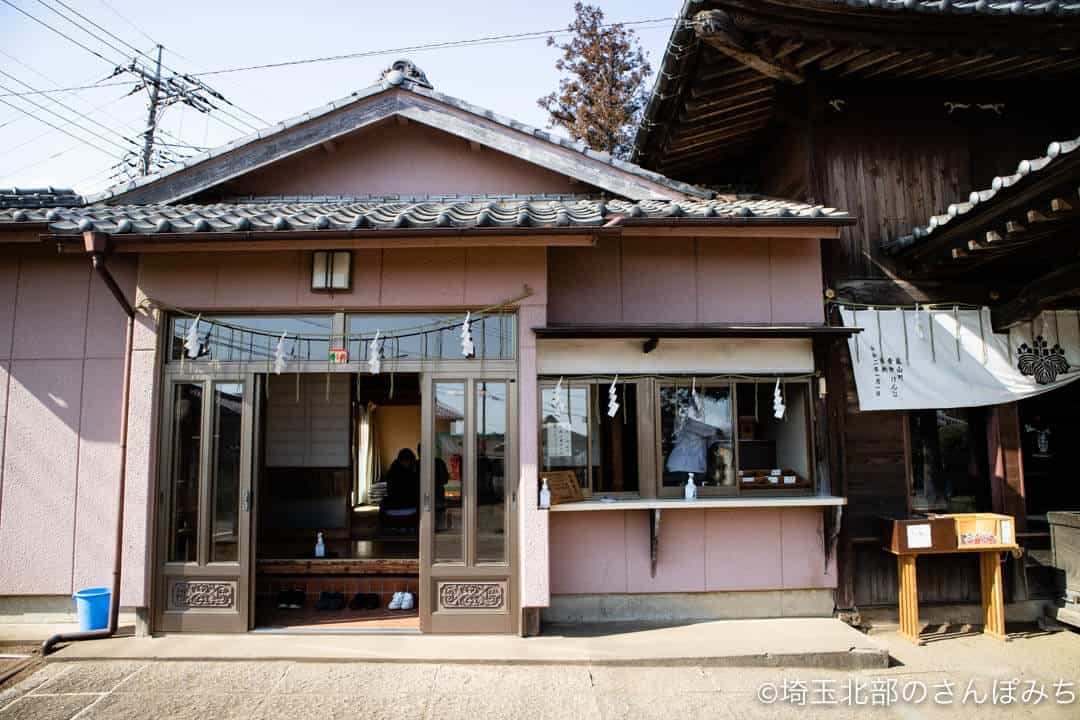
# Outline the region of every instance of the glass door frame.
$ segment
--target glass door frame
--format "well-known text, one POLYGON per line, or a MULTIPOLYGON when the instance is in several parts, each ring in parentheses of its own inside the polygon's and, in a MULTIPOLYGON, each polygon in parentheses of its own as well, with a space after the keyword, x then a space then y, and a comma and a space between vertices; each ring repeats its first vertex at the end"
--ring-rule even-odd
POLYGON ((163 377, 159 429, 158 471, 155 496, 156 548, 152 588, 152 632, 245 632, 249 629, 252 598, 251 587, 254 495, 253 484, 253 441, 257 395, 260 385, 255 374, 217 371, 200 372, 189 367, 186 372, 166 372, 163 377), (173 491, 173 453, 176 442, 174 425, 176 405, 176 388, 186 383, 202 387, 202 404, 200 420, 199 476, 195 562, 169 560, 173 491), (241 384, 243 388, 240 428, 239 469, 237 496, 237 560, 214 562, 212 558, 215 473, 213 469, 215 446, 214 387, 224 384, 241 384))
POLYGON ((421 375, 422 424, 420 550, 420 595, 419 599, 421 630, 426 633, 517 633, 520 626, 517 545, 519 462, 517 369, 491 363, 464 373, 453 369, 425 372, 421 375), (462 484, 462 562, 436 562, 434 558, 435 526, 435 384, 462 382, 465 387, 465 417, 462 484), (505 562, 478 562, 477 557, 477 388, 481 382, 506 383, 506 422, 504 452, 505 562), (454 607, 440 598, 440 590, 458 595, 463 600, 454 607), (467 591, 477 596, 475 604, 463 596, 467 591))

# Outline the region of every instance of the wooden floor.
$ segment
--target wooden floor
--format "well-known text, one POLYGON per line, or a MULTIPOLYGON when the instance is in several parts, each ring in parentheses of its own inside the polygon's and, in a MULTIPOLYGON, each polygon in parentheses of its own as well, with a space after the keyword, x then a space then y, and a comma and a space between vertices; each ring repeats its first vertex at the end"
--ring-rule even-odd
POLYGON ((347 608, 339 611, 309 609, 278 609, 274 608, 258 612, 256 620, 256 629, 282 628, 294 630, 318 630, 325 631, 342 630, 419 629, 418 610, 403 611, 381 608, 374 610, 351 610, 347 608))

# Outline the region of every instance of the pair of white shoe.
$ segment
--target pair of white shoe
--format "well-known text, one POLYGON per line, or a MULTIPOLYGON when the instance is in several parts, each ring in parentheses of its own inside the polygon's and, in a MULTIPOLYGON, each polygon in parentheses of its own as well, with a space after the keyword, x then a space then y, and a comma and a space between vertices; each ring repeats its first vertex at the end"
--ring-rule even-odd
POLYGON ((388 609, 393 610, 410 610, 414 608, 414 596, 409 592, 395 592, 388 606, 388 609))

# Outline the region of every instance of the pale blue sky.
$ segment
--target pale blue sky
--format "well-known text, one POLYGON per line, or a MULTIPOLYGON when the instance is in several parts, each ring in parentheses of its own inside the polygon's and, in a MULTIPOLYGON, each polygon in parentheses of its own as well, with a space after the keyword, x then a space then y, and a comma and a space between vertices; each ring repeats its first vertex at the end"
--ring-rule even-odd
MULTIPOLYGON (((115 13, 113 8, 166 47, 165 63, 178 71, 199 72, 290 60, 564 27, 571 20, 573 0, 546 2, 459 0, 450 3, 422 0, 405 5, 387 2, 317 0, 244 2, 199 0, 171 3, 130 0, 63 0, 67 5, 144 52, 151 52, 152 41, 115 13)), ((64 121, 28 103, 32 101, 71 118, 75 116, 39 95, 28 98, 0 97, 0 186, 72 186, 83 192, 102 188, 122 150, 106 141, 66 126, 64 121), (3 101, 19 105, 109 151, 105 154, 18 112, 3 101)), ((526 41, 404 53, 425 71, 436 89, 533 125, 544 126, 547 119, 535 100, 556 88, 558 75, 553 66, 558 53, 540 38, 526 41)), ((6 3, 14 4, 118 63, 122 56, 56 15, 46 5, 72 16, 57 0, 2 0, 0 6, 0 94, 27 91, 12 76, 38 89, 93 84, 110 74, 113 66, 24 16, 6 3)), ((392 55, 214 76, 204 79, 233 102, 270 123, 290 117, 372 84, 381 70, 396 58, 392 55)), ((145 92, 122 100, 126 85, 51 96, 109 128, 79 119, 91 131, 124 145, 113 129, 135 138, 145 124, 145 92)), ((186 143, 214 147, 242 134, 191 109, 176 107, 165 113, 163 128, 186 143)), ((676 17, 683 0, 600 0, 609 22, 676 17)), ((669 20, 635 28, 656 70, 674 21, 669 20)), ((79 23, 133 56, 132 51, 80 19, 79 23)), ((259 122, 231 108, 231 112, 258 126, 259 122)), ((223 116, 224 121, 239 127, 238 121, 223 116)))

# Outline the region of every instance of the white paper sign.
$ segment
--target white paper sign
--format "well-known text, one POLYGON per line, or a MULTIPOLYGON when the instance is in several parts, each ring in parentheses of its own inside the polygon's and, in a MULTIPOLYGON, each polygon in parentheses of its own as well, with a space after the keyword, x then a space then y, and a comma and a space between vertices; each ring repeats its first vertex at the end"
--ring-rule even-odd
POLYGON ((931 528, 930 524, 922 524, 920 525, 910 525, 906 526, 907 548, 912 549, 928 548, 932 547, 931 528))
POLYGON ((783 477, 783 483, 787 485, 796 484, 797 480, 795 476, 788 475, 783 477))
POLYGON ((1014 542, 1013 524, 1012 520, 1001 520, 1000 525, 1001 528, 1002 544, 1013 544, 1014 542))

